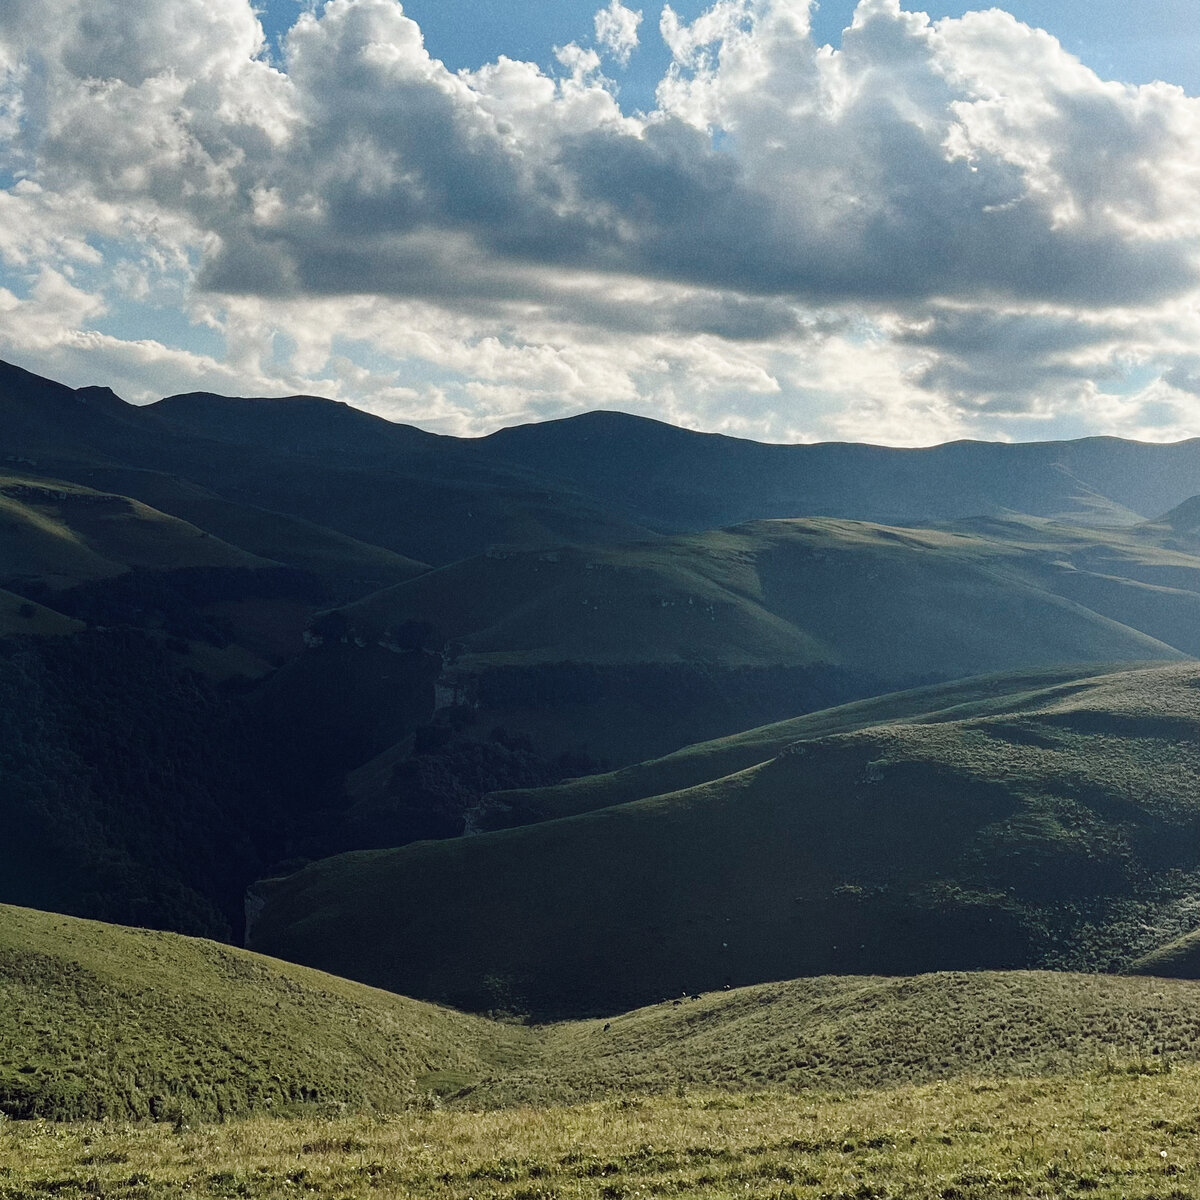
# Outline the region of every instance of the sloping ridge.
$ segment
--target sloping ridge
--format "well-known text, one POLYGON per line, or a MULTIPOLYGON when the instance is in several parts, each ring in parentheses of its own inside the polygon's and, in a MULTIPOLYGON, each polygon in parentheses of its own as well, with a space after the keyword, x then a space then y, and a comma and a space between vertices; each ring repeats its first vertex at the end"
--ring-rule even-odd
POLYGON ((1051 687, 1068 696, 1096 672, 1092 665, 984 675, 862 700, 685 747, 668 755, 605 773, 581 776, 551 786, 491 793, 473 820, 478 831, 504 828, 570 816, 694 787, 747 769, 771 759, 795 743, 890 723, 944 722, 1019 710, 1037 691, 1044 702, 1051 687))
POLYGON ((1200 494, 1189 498, 1159 518, 1154 524, 1167 526, 1178 536, 1191 540, 1200 539, 1200 494))
POLYGON ((1052 689, 1009 714, 930 724, 881 726, 800 743, 760 766, 686 790, 577 816, 470 838, 339 856, 258 886, 266 903, 252 938, 255 948, 417 995, 485 1009, 496 979, 530 1011, 547 1015, 618 1010, 664 995, 810 974, 1056 966, 1109 971, 1153 948, 1157 928, 1184 932, 1200 866, 1200 666, 1188 664, 1101 675, 1069 696, 1052 689))
POLYGON ((209 941, 0 905, 0 1113, 16 1117, 217 1119, 257 1110, 282 1111, 292 1104, 319 1103, 388 1110, 409 1104, 430 1072, 460 1073, 474 1080, 522 1051, 523 1032, 209 941))
POLYGON ((1200 1057, 1200 986, 1190 982, 1035 972, 944 973, 907 978, 821 977, 692 995, 600 1020, 533 1028, 467 1016, 212 942, 0 905, 0 1115, 20 1118, 209 1121, 257 1112, 325 1117, 351 1109, 379 1113, 426 1103, 429 1091, 469 1107, 571 1103, 608 1096, 642 1096, 686 1085, 723 1089, 876 1087, 956 1077, 1067 1074, 1137 1062, 1141 1070, 1200 1057))

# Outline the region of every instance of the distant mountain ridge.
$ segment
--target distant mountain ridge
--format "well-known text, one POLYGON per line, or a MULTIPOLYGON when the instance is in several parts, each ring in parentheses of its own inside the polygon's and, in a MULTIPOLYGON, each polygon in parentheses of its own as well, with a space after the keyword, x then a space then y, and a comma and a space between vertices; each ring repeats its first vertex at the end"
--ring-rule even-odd
POLYGON ((1022 513, 1092 525, 1133 525, 1153 520, 1200 493, 1200 438, 1167 445, 1103 437, 1044 443, 955 442, 917 450, 847 443, 768 444, 678 428, 649 418, 603 411, 510 428, 476 439, 435 435, 314 396, 256 400, 197 393, 176 395, 144 407, 126 405, 105 387, 70 389, 7 364, 0 364, 0 458, 87 484, 86 469, 117 466, 171 472, 229 499, 305 519, 422 561, 443 564, 502 542, 624 540, 659 533, 695 531, 762 518, 829 516, 894 524, 1022 513))
MULTIPOLYGON (((0 899, 222 937, 240 935, 244 887, 290 863, 479 829, 488 793, 537 788, 898 688, 993 671, 1200 657, 1200 544, 1195 537, 1200 441, 1161 447, 1108 439, 1019 446, 961 443, 917 451, 853 445, 777 446, 684 430, 650 419, 603 411, 470 439, 438 436, 311 395, 271 400, 188 393, 138 408, 103 386, 74 389, 0 363, 0 694, 0 827, 0 899)), ((534 797, 512 820, 540 819, 546 797, 534 797)))

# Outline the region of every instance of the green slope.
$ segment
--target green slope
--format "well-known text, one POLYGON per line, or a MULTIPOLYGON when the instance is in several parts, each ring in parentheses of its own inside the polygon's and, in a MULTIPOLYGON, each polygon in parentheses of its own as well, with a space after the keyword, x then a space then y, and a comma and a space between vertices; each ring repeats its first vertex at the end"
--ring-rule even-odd
POLYGON ((37 636, 59 636, 79 632, 83 627, 82 622, 64 616, 45 606, 31 602, 16 594, 0 589, 0 637, 28 635, 37 636))
POLYGON ((663 1092, 678 1086, 730 1088, 781 1086, 804 1089, 879 1087, 957 1077, 1066 1074, 1139 1060, 1150 1064, 1200 1058, 1200 983, 1066 973, 1012 971, 935 974, 896 978, 833 976, 782 982, 683 997, 602 1020, 571 1022, 551 1027, 538 1055, 508 1072, 484 1081, 471 1095, 472 1104, 507 1102, 568 1103, 607 1096, 663 1092))
POLYGON ((1191 899, 1200 881, 1200 667, 1183 664, 1095 677, 1087 686, 1046 690, 1009 714, 933 723, 884 725, 800 743, 760 766, 691 789, 574 817, 471 838, 340 856, 259 886, 266 905, 250 935, 253 947, 419 996, 485 1009, 504 999, 537 1013, 614 1011, 667 994, 834 971, 906 973, 936 969, 1059 966, 1106 970, 1125 965, 1171 931, 1189 928, 1191 899))
POLYGON ((280 1114, 300 1105, 325 1116, 347 1107, 387 1111, 410 1106, 431 1089, 473 1108, 586 1101, 609 1096, 643 1096, 688 1086, 736 1091, 781 1085, 793 1090, 889 1086, 964 1076, 1073 1075, 1100 1067, 1200 1059, 1200 986, 1191 982, 1039 972, 948 973, 907 978, 835 977, 796 980, 685 997, 600 1020, 530 1027, 469 1016, 213 942, 0 905, 0 1114, 17 1117, 207 1120, 257 1112, 280 1114))
POLYGON ((1193 980, 1200 979, 1200 930, 1194 930, 1138 958, 1128 967, 1131 973, 1193 980))
MULTIPOLYGON (((1036 588, 1009 568, 1021 549, 954 531, 899 529, 845 521, 810 519, 754 523, 736 528, 625 546, 494 553, 447 567, 342 609, 353 631, 381 637, 407 620, 429 621, 462 647, 460 668, 568 661, 604 663, 706 661, 735 665, 826 662, 867 665, 890 677, 926 672, 964 673, 1006 668, 1017 654, 1029 665, 1105 655, 1112 661, 1142 647, 1150 658, 1171 653, 1140 634, 1036 588)), ((1200 587, 1200 560, 1188 561, 1200 587)))
POLYGON ((428 569, 426 565, 376 545, 369 544, 309 521, 250 504, 236 503, 188 481, 160 471, 124 469, 94 470, 87 473, 87 482, 93 486, 122 493, 201 528, 212 535, 253 554, 311 572, 320 577, 336 600, 345 601, 414 577, 428 569))
POLYGON ((277 1112, 304 1101, 388 1110, 409 1104, 433 1072, 475 1081, 521 1053, 527 1037, 523 1031, 424 1004, 212 942, 0 905, 0 1113, 12 1116, 162 1118, 177 1115, 207 1120, 256 1110, 277 1112))
POLYGON ((578 777, 553 786, 492 793, 472 816, 473 828, 483 831, 571 816, 699 785, 746 769, 772 758, 795 742, 896 722, 946 721, 1010 711, 1029 703, 1033 692, 1061 685, 1063 694, 1070 694, 1073 683, 1096 673, 1090 665, 995 674, 872 697, 683 748, 668 755, 609 772, 578 777))
POLYGON ((116 575, 133 568, 168 569, 183 567, 250 567, 270 565, 269 561, 221 541, 196 527, 123 496, 60 481, 6 473, 0 477, 0 571, 9 583, 36 580, 57 588, 116 575))
MULTIPOLYGON (((499 724, 528 734, 553 751, 581 745, 618 766, 753 725, 922 681, 1075 662, 1170 660, 1186 653, 1158 635, 1185 633, 1200 651, 1200 595, 1133 577, 1129 590, 1154 602, 1088 606, 1070 594, 1081 569, 1064 558, 1063 542, 1096 548, 1090 534, 1078 529, 1047 536, 1019 524, 1003 538, 975 531, 898 529, 848 521, 810 519, 757 522, 735 528, 624 546, 500 551, 451 565, 343 608, 347 636, 386 642, 414 623, 430 627, 452 647, 444 685, 472 707, 481 731, 499 724), (1120 622, 1146 615, 1150 630, 1120 622)), ((1152 546, 1120 544, 1122 554, 1140 573, 1182 571, 1200 589, 1200 560, 1152 546)), ((1105 565, 1114 558, 1102 541, 1105 565)))

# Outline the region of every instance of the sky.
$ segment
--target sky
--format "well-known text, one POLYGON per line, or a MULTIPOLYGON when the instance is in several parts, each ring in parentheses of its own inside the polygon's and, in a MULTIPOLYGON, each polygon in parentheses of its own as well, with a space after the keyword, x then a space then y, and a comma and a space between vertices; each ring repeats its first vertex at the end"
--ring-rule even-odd
POLYGON ((697 428, 774 441, 850 440, 917 446, 966 437, 1025 440, 1107 434, 1164 441, 1200 433, 1200 0, 1010 0, 1007 9, 944 4, 912 12, 896 0, 677 0, 673 5, 571 0, 266 0, 0 0, 0 358, 74 385, 104 383, 137 404, 191 389, 260 396, 317 393, 436 431, 467 435, 598 408, 619 409, 697 428))

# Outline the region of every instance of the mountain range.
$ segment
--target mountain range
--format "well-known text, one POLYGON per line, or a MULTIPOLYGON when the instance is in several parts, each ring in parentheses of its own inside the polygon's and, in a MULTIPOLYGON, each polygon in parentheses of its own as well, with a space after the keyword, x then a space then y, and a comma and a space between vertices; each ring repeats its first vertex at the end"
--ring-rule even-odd
POLYGON ((0 847, 0 902, 231 940, 427 1000, 544 1016, 610 1014, 676 994, 820 974, 1032 967, 1195 971, 1197 678, 1200 649, 1200 441, 1155 445, 1105 438, 1009 445, 964 442, 912 451, 860 445, 765 445, 603 411, 469 439, 437 436, 316 397, 249 399, 189 393, 138 408, 102 387, 73 388, 0 364, 0 814, 11 834, 0 847))

